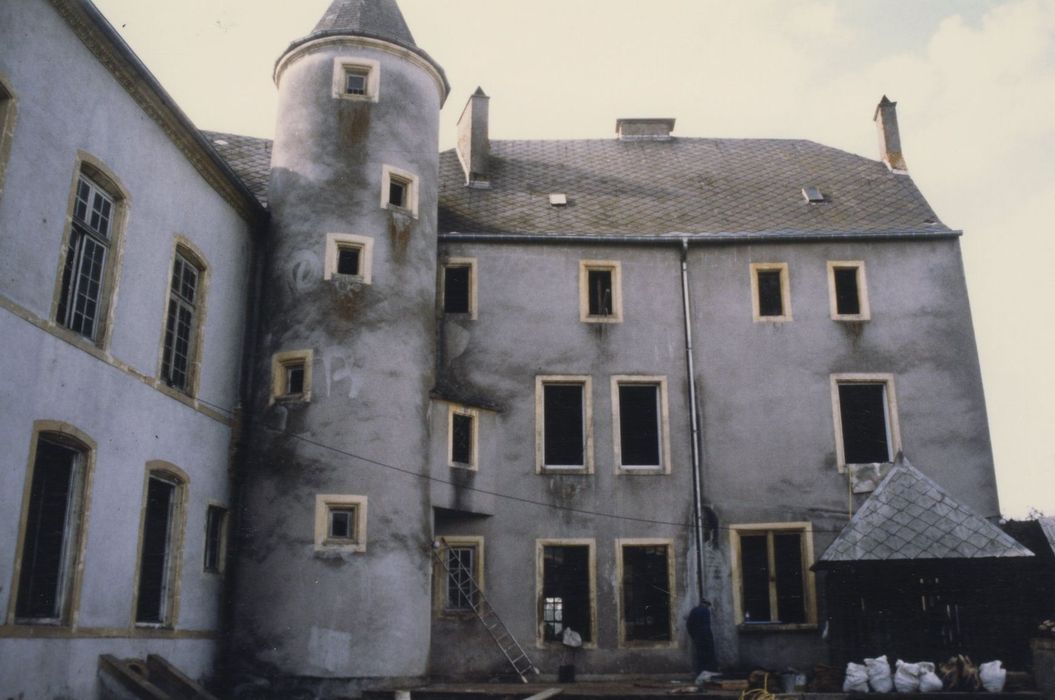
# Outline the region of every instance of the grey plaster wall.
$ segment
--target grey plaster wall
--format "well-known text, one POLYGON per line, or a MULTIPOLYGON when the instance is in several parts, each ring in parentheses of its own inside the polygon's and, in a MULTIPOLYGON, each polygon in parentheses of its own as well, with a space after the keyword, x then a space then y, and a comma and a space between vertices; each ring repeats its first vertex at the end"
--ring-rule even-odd
POLYGON ((7 447, 0 459, 0 609, 6 615, 0 647, 0 688, 29 697, 93 697, 97 655, 139 656, 159 652, 197 678, 211 671, 216 644, 210 639, 186 638, 187 632, 208 636, 218 633, 223 576, 202 572, 207 504, 230 505, 227 465, 232 432, 227 419, 237 404, 251 240, 250 226, 204 180, 156 123, 147 116, 45 1, 26 1, 0 6, 0 72, 16 93, 18 113, 0 206, 0 332, 5 340, 4 382, 0 392, 0 441, 7 447), (63 639, 28 639, 32 631, 7 620, 33 424, 38 420, 64 421, 96 442, 94 478, 87 500, 88 515, 79 612, 63 639), (104 349, 90 352, 55 328, 51 313, 68 222, 66 216, 79 150, 92 155, 117 177, 126 194, 127 215, 120 257, 116 256, 116 294, 111 310, 111 340, 104 349), (153 460, 169 461, 188 475, 178 613, 174 631, 160 630, 151 641, 136 637, 132 604, 146 463, 153 460), (157 388, 164 318, 177 235, 187 239, 204 254, 210 280, 205 299, 198 408, 157 388))
MULTIPOLYGON (((516 637, 534 646, 536 624, 535 539, 569 537, 595 538, 597 549, 599 648, 581 651, 576 662, 581 673, 686 670, 691 662, 681 625, 696 596, 689 529, 629 518, 688 524, 691 516, 690 435, 677 248, 443 243, 439 255, 477 258, 479 320, 449 319, 440 324, 440 378, 451 399, 489 403, 499 410, 480 422, 482 459, 479 472, 467 478, 446 466, 446 412, 432 417, 434 478, 451 482, 433 486, 434 505, 463 511, 437 514, 436 533, 485 536, 487 592, 516 637), (613 541, 618 537, 673 537, 678 554, 677 591, 679 646, 673 650, 617 650, 613 541), (592 376, 595 474, 587 476, 537 475, 534 468, 534 376, 541 374, 578 374, 592 376), (668 376, 673 470, 669 476, 621 476, 613 474, 610 375, 635 373, 668 376), (600 325, 578 320, 578 266, 580 259, 621 260, 624 322, 600 325), (626 519, 587 514, 580 511, 609 513, 626 519), (476 485, 500 495, 471 492, 476 485)), ((902 442, 908 459, 985 517, 998 512, 984 401, 957 241, 692 247, 689 258, 698 396, 702 431, 704 500, 716 514, 717 526, 707 547, 705 593, 715 604, 715 628, 722 664, 807 665, 827 659, 823 575, 817 575, 818 627, 793 631, 759 627, 741 633, 734 620, 729 526, 733 524, 811 522, 815 557, 819 556, 849 518, 848 480, 836 467, 830 377, 832 373, 891 373, 894 377, 902 442), (829 315, 827 260, 862 260, 865 264, 872 320, 856 323, 835 322, 829 315), (758 324, 752 320, 749 263, 787 262, 794 321, 758 324)), ((437 618, 433 624, 432 665, 434 673, 484 675, 502 670, 502 660, 492 642, 471 621, 437 618)), ((533 653, 545 671, 554 672, 560 652, 536 648, 533 653)))
POLYGON ((430 73, 400 55, 347 41, 300 47, 279 81, 279 128, 275 140, 270 192, 273 214, 265 288, 255 404, 254 453, 245 473, 245 513, 237 599, 238 655, 252 673, 336 679, 422 675, 425 671, 429 630, 429 571, 430 551, 427 413, 435 359, 434 291, 439 92, 430 73), (368 498, 367 551, 339 556, 313 552, 313 523, 316 494, 352 494, 368 498), (322 279, 326 233, 351 233, 373 239, 372 284, 322 279), (271 355, 277 351, 313 349, 314 375, 311 402, 268 404, 271 355), (334 60, 338 55, 374 59, 380 63, 380 94, 377 102, 334 99, 331 88, 334 60), (419 176, 419 217, 380 207, 382 167, 386 164, 419 176))

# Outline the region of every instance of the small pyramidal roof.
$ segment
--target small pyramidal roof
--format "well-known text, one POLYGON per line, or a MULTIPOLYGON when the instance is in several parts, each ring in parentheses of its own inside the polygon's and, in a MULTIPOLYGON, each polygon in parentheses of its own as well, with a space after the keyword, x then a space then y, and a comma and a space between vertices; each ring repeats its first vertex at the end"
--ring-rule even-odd
POLYGON ((334 0, 313 30, 311 36, 328 35, 343 35, 366 36, 384 40, 408 47, 417 47, 408 26, 395 0, 334 0))
POLYGON ((820 557, 819 564, 848 563, 852 562, 951 559, 976 559, 1033 556, 1032 552, 994 525, 955 500, 937 484, 902 458, 891 470, 838 536, 820 557))

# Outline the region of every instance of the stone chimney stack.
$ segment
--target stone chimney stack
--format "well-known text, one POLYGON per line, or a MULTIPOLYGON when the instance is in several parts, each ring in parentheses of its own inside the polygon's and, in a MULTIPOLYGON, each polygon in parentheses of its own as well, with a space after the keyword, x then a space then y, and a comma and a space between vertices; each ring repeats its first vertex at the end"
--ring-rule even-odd
POLYGON ((490 152, 489 129, 489 98, 479 86, 466 103, 458 123, 458 133, 457 152, 466 176, 466 184, 471 187, 489 188, 489 160, 490 152))
POLYGON ((881 160, 894 172, 907 172, 907 167, 902 153, 896 111, 896 102, 892 102, 884 95, 875 110, 874 118, 877 128, 881 160))

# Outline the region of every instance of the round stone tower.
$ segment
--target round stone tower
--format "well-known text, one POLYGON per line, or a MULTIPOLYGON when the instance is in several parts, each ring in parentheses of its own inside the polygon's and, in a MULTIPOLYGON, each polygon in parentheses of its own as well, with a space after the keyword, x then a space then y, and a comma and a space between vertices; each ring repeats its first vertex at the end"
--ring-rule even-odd
POLYGON ((328 679, 416 677, 426 673, 430 627, 431 514, 427 474, 427 409, 434 380, 438 138, 439 112, 449 90, 442 68, 416 45, 395 0, 335 0, 311 34, 291 44, 273 71, 280 96, 269 193, 271 224, 262 280, 254 401, 250 418, 250 456, 244 469, 235 605, 236 658, 271 676, 328 679))

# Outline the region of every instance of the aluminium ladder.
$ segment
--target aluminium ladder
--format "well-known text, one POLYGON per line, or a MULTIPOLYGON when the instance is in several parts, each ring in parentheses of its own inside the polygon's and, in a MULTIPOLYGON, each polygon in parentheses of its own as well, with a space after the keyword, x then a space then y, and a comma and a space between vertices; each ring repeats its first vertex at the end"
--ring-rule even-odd
POLYGON ((522 682, 527 683, 526 673, 538 675, 539 671, 528 656, 526 652, 512 635, 478 586, 473 572, 469 569, 456 557, 453 562, 446 555, 449 547, 445 539, 440 537, 438 546, 434 548, 434 555, 450 578, 451 573, 457 574, 453 578, 461 595, 468 603, 475 615, 483 624, 522 682))

